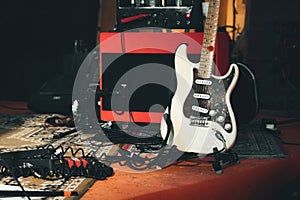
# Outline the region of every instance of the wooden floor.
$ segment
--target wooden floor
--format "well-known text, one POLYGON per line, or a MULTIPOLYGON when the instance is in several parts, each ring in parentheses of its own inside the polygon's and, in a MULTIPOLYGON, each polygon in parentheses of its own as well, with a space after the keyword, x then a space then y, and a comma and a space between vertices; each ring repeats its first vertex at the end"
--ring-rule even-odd
MULTIPOLYGON (((174 164, 163 169, 147 172, 128 172, 116 169, 114 176, 110 177, 106 180, 96 181, 90 188, 81 198, 83 200, 96 200, 100 199, 107 200, 120 200, 171 199, 247 199, 295 199, 290 196, 296 196, 299 200, 300 183, 299 179, 300 175, 300 145, 282 145, 289 157, 285 158, 251 159, 241 159, 239 164, 233 165, 225 168, 223 174, 216 174, 210 164, 204 159, 194 159, 174 164)), ((285 141, 296 143, 300 143, 300 122, 296 122, 278 126, 281 131, 281 138, 285 141)), ((27 110, 26 103, 18 102, 10 102, 0 101, 0 113, 25 113, 32 112, 27 110)), ((289 118, 287 113, 275 112, 265 112, 259 117, 278 117, 278 121, 289 118)))

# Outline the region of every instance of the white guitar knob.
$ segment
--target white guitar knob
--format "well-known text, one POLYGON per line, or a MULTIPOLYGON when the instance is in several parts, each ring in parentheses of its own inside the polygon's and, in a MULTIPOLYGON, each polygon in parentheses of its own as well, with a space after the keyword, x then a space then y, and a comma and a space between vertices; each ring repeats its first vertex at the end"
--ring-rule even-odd
POLYGON ((209 113, 210 116, 213 117, 218 113, 214 110, 210 110, 209 113))
POLYGON ((226 123, 224 126, 224 129, 228 131, 231 130, 232 127, 230 123, 226 123))
POLYGON ((225 117, 222 116, 218 116, 217 119, 217 121, 221 123, 225 121, 225 117))

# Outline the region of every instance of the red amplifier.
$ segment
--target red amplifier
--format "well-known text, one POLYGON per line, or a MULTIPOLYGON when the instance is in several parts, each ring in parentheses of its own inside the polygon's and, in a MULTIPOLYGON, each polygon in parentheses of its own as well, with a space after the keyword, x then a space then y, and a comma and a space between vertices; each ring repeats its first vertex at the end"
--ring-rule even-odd
MULTIPOLYGON (((188 46, 187 54, 192 62, 198 63, 200 58, 203 33, 153 32, 102 32, 100 36, 100 89, 103 95, 100 99, 100 119, 104 121, 138 122, 147 123, 160 123, 165 109, 169 104, 176 88, 176 82, 174 58, 177 47, 185 42, 188 46)), ((215 59, 218 75, 226 73, 229 67, 229 38, 226 32, 219 32, 216 39, 215 54, 215 59)))

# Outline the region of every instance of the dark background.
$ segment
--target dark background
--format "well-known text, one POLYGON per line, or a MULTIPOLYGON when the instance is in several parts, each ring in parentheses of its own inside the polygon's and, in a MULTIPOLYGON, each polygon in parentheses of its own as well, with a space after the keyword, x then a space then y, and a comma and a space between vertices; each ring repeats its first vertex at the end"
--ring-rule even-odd
MULTIPOLYGON (((13 100, 28 100, 32 94, 38 90, 46 81, 62 73, 62 60, 64 55, 74 52, 74 40, 85 40, 90 51, 96 44, 96 34, 99 0, 54 0, 50 1, 38 0, 13 0, 0 2, 0 86, 0 99, 13 100)), ((246 63, 254 72, 257 80, 260 102, 263 107, 300 107, 298 102, 300 87, 299 75, 300 73, 299 30, 300 16, 299 12, 300 6, 299 0, 282 1, 278 0, 246 0, 247 12, 245 28, 237 41, 232 44, 234 54, 233 59, 246 63)), ((114 10, 108 11, 107 8, 101 22, 111 22, 114 17, 114 10)), ((109 8, 114 9, 114 5, 109 8)))
POLYGON ((1 29, 0 34, 0 93, 1 99, 12 100, 28 100, 33 93, 38 90, 45 81, 54 78, 62 72, 63 56, 74 52, 74 40, 84 40, 89 50, 95 46, 96 42, 96 34, 98 11, 99 5, 98 0, 53 0, 49 1, 39 0, 14 0, 10 1, 0 1, 0 25, 1 29))
POLYGON ((254 71, 257 81, 261 107, 281 109, 300 109, 299 95, 300 89, 300 82, 293 80, 298 79, 300 72, 300 0, 294 0, 285 1, 275 0, 246 0, 246 20, 245 28, 239 40, 237 41, 236 46, 242 46, 242 61, 248 65, 254 71))

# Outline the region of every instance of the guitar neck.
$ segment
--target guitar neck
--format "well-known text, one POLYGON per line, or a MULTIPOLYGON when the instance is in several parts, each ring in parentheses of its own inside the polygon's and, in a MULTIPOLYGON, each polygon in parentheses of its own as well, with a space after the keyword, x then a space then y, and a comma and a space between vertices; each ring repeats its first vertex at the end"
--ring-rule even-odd
POLYGON ((219 8, 220 8, 220 0, 210 0, 209 5, 207 16, 205 23, 204 30, 204 34, 201 52, 200 64, 198 72, 198 76, 202 78, 210 78, 212 74, 214 57, 215 44, 216 36, 218 28, 219 8))

